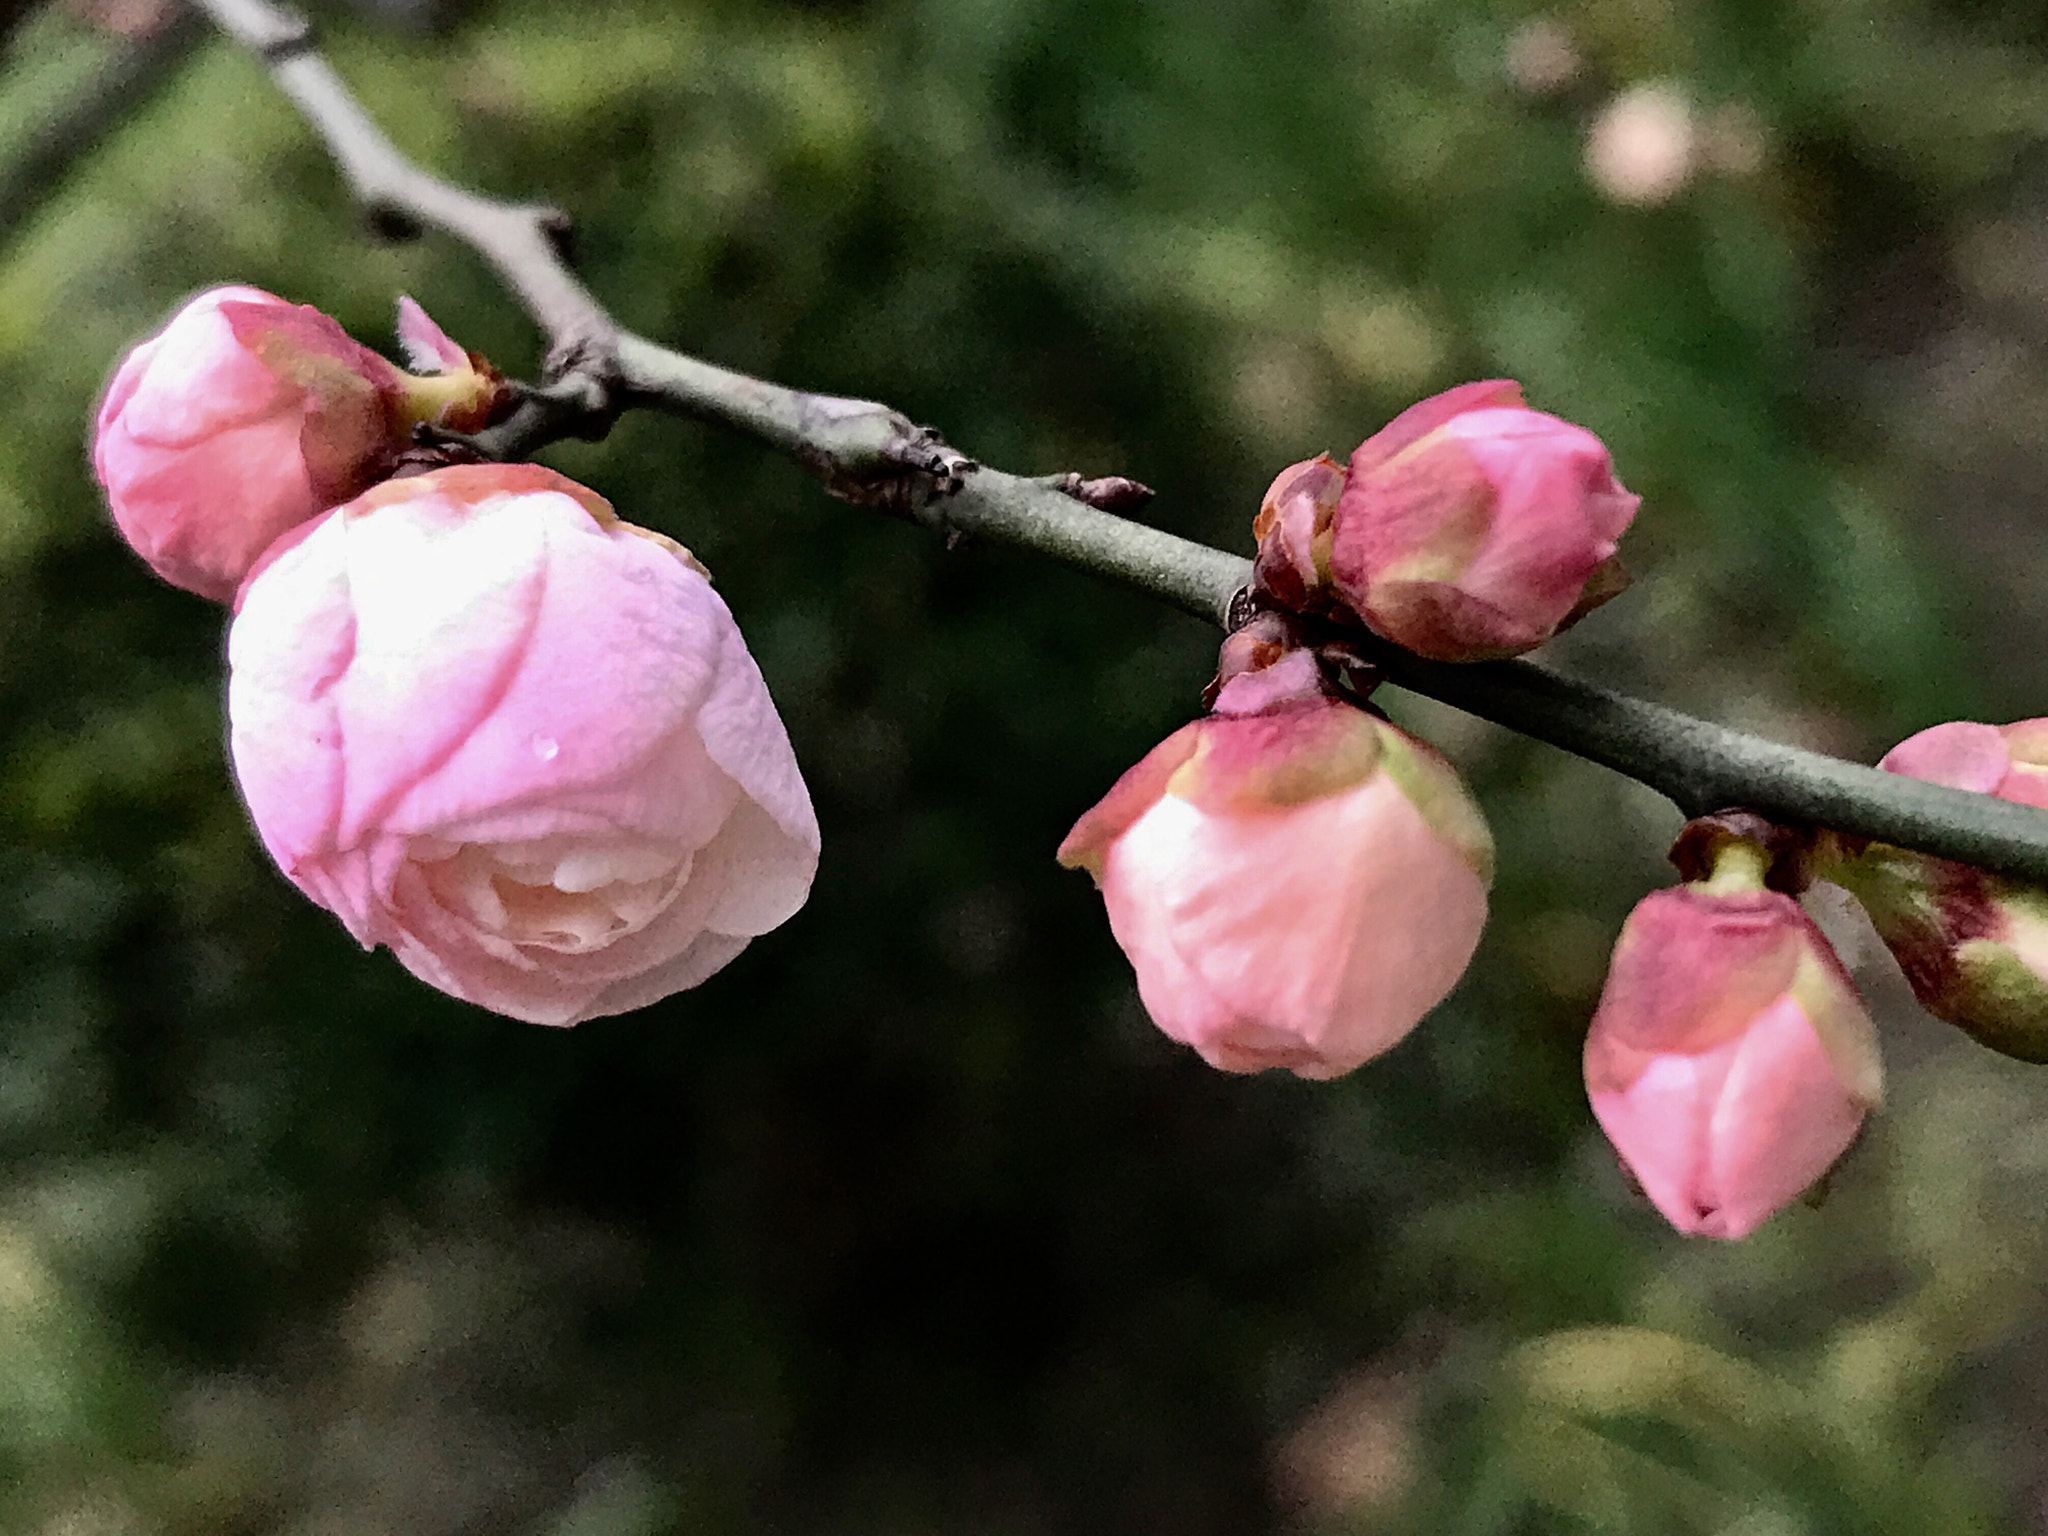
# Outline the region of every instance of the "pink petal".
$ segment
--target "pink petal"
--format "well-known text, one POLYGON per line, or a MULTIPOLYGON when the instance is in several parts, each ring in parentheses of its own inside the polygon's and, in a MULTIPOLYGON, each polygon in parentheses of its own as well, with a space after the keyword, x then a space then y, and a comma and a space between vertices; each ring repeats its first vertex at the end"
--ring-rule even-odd
POLYGON ((223 288, 197 296, 117 369, 100 409, 93 453, 94 467, 117 525, 130 544, 168 581, 214 599, 230 600, 266 547, 291 529, 361 488, 366 479, 386 468, 395 437, 384 406, 384 379, 397 373, 316 311, 250 288, 223 288))
POLYGON ((450 372, 466 368, 469 362, 467 351, 452 340, 411 297, 401 295, 397 305, 397 335, 410 367, 417 373, 450 372))
POLYGON ((1194 1047, 1214 1065, 1222 1065, 1220 1044, 1240 1022, 1185 959, 1172 934, 1172 917, 1162 896, 1179 876, 1199 814, 1184 802, 1169 795, 1138 816, 1129 833, 1116 839, 1108 850, 1101 887, 1112 932, 1132 964, 1142 1000, 1149 1015, 1169 1038, 1194 1047), (1142 825, 1143 836, 1133 836, 1142 825))
POLYGON ((784 729, 761 674, 724 605, 706 579, 699 600, 715 618, 719 635, 716 673, 696 719, 708 756, 736 781, 747 796, 762 807, 786 835, 815 854, 819 847, 819 833, 814 811, 784 729))
POLYGON ((730 963, 750 942, 749 937, 707 930, 699 934, 681 953, 651 970, 613 982, 588 1003, 575 1022, 629 1012, 698 985, 730 963))
MULTIPOLYGON (((1154 985, 1180 1017, 1155 1016, 1169 1032, 1201 1046, 1225 1025, 1246 1020, 1290 1038, 1329 1074, 1345 1071, 1394 1044, 1455 985, 1476 943, 1485 916, 1485 888, 1460 855, 1440 839, 1384 775, 1352 790, 1263 815, 1209 815, 1169 794, 1139 820, 1111 850, 1103 887, 1119 934, 1149 925, 1144 952, 1161 973, 1154 985), (1177 958, 1176 966, 1159 963, 1161 948, 1177 958)), ((1134 952, 1142 990, 1147 967, 1134 952)))
POLYGON ((1498 379, 1467 383, 1451 388, 1407 408, 1360 445, 1350 457, 1350 471, 1355 475, 1371 470, 1442 425, 1467 412, 1487 408, 1523 408, 1523 399, 1518 382, 1498 379))
POLYGON ((1484 544, 1496 513, 1495 493, 1463 440, 1445 431, 1369 473, 1354 469, 1340 498, 1333 525, 1329 562, 1332 579, 1355 607, 1383 578, 1454 580, 1484 544))
POLYGON ((1863 1120, 1866 1107, 1847 1091, 1835 1072, 1810 1021, 1794 999, 1786 997, 1758 1016, 1742 1034, 1707 1136, 1711 1152, 1701 1189, 1701 1233, 1734 1240, 1745 1236, 1819 1179, 1851 1145, 1863 1120))
POLYGON ((1591 433, 1536 412, 1485 411, 1466 416, 1453 426, 1494 488, 1498 508, 1487 539, 1457 582, 1472 595, 1549 631, 1571 610, 1592 571, 1615 553, 1615 541, 1633 513, 1636 499, 1614 490, 1607 449, 1591 433))
POLYGON ((788 920, 805 904, 819 857, 815 826, 808 840, 790 833, 755 798, 742 799, 716 838, 698 853, 697 872, 719 871, 721 897, 705 919, 710 930, 743 937, 765 934, 788 920))
POLYGON ((1106 850, 1164 794, 1168 782, 1199 747, 1206 725, 1198 720, 1178 729, 1122 774, 1106 795, 1077 821, 1056 852, 1057 861, 1066 868, 1089 868, 1100 884, 1106 850))
POLYGON ((184 446, 205 437, 219 427, 296 406, 297 390, 265 367, 237 338, 222 306, 271 310, 292 308, 284 301, 252 289, 216 289, 179 311, 152 342, 146 370, 140 379, 131 381, 120 414, 133 438, 161 447, 184 446))
POLYGON ((1979 793, 1996 793, 2010 766, 2010 754, 2004 738, 1996 726, 1960 721, 1938 725, 1920 732, 1898 744, 1880 760, 1879 766, 1887 771, 1979 793))
POLYGON ((1689 1235, 1701 1235, 1714 1208, 1702 1192, 1710 1155, 1709 1142, 1713 1111, 1738 1048, 1738 1037, 1700 1054, 1676 1052, 1654 1056, 1627 1089, 1589 1092, 1596 1119, 1651 1201, 1675 1228, 1689 1235))
POLYGON ((464 466, 381 486, 275 548, 245 586, 230 638, 232 747, 250 809, 280 865, 366 944, 386 944, 413 973, 454 995, 532 1022, 563 1024, 636 1005, 701 978, 803 903, 817 862, 817 827, 780 723, 729 615, 697 565, 675 546, 620 524, 600 498, 536 466, 464 466))
POLYGON ((1636 1062, 1651 1054, 1703 1052, 1732 1036, 1790 987, 1801 955, 1821 939, 1792 898, 1768 890, 1720 895, 1682 886, 1650 893, 1633 910, 1617 942, 1606 984, 1589 1033, 1588 1063, 1602 1063, 1595 1087, 1625 1087, 1636 1062))

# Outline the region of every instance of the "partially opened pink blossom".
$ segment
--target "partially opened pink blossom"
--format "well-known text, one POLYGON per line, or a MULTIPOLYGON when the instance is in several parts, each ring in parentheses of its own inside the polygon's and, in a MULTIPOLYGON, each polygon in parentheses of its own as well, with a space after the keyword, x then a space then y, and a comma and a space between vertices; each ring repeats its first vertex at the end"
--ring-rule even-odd
POLYGON ((1396 1044, 1451 990, 1469 962, 1484 922, 1493 848, 1481 814, 1452 770, 1432 749, 1377 716, 1321 692, 1312 655, 1294 650, 1273 665, 1231 678, 1218 697, 1216 714, 1185 727, 1147 755, 1077 824, 1059 850, 1061 863, 1091 870, 1102 889, 1112 930, 1135 969, 1141 998, 1160 1029, 1222 1069, 1246 1073, 1279 1066, 1307 1078, 1337 1077, 1396 1044))
POLYGON ((384 943, 412 973, 447 992, 520 1019, 559 1025, 638 1007, 703 980, 802 906, 820 847, 816 822, 784 730, 730 614, 697 563, 673 541, 620 522, 596 494, 536 465, 475 465, 387 482, 276 545, 244 586, 229 639, 231 747, 243 793, 265 845, 285 873, 367 947, 384 943))
POLYGON ((1585 1048, 1585 1078, 1596 1118, 1652 1202, 1680 1232, 1729 1239, 1742 1238, 1820 1178, 1846 1150, 1881 1093, 1882 1073, 1873 1029, 1850 980, 1826 940, 1793 899, 1750 881, 1656 891, 1639 903, 1623 928, 1585 1048))
POLYGON ((410 375, 352 339, 327 315, 252 287, 210 288, 184 305, 159 333, 136 346, 118 366, 99 408, 92 457, 116 524, 128 542, 166 581, 221 602, 230 599, 259 555, 281 534, 363 490, 393 469, 417 421, 466 430, 481 427, 503 388, 494 374, 464 363, 431 379, 410 375))
POLYGON ((1616 558, 1617 542, 1634 517, 1640 500, 1616 481, 1607 448, 1587 430, 1526 407, 1514 382, 1498 380, 1460 386, 1411 407, 1354 451, 1329 530, 1326 572, 1338 595, 1376 633, 1422 655, 1451 662, 1512 656, 1539 644, 1623 588, 1627 580, 1616 558))

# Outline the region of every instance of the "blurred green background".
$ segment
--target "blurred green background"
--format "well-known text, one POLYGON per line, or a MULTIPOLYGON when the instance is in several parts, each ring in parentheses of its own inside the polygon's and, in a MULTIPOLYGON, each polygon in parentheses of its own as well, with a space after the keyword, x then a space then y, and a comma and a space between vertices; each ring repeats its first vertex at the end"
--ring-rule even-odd
MULTIPOLYGON (((504 1021, 431 994, 285 885, 245 825, 222 754, 220 611, 158 583, 114 540, 83 455, 93 395, 118 352, 196 286, 246 280, 321 306, 381 345, 402 290, 510 371, 531 372, 539 341, 474 259, 446 242, 372 244, 311 137, 248 59, 203 37, 130 89, 107 136, 10 209, 0 273, 0 1529, 37 1535, 850 1533, 2034 1533, 2048 1525, 2048 1079, 1932 1025, 1877 960, 1863 970, 1887 1033, 1892 1100, 1818 1209, 1795 1208, 1740 1247, 1682 1242, 1626 1191, 1583 1103, 1577 1051, 1615 928, 1663 866, 1677 814, 1645 790, 1422 700, 1389 700, 1463 766, 1495 819, 1503 866, 1490 933, 1463 988, 1399 1050, 1338 1084, 1221 1077, 1155 1035, 1087 884, 1050 851, 1117 773, 1196 708, 1217 636, 1127 593, 998 549, 963 550, 827 500, 793 467, 707 428, 644 415, 548 457, 709 562, 766 672, 817 797, 827 851, 808 910, 695 993, 564 1033, 504 1021)), ((895 404, 1005 469, 1133 474, 1158 488, 1157 523, 1241 550, 1264 484, 1286 462, 1353 443, 1417 395, 1495 373, 1604 436, 1645 507, 1629 545, 1638 586, 1552 650, 1560 665, 1772 736, 1864 758, 1938 718, 2016 718, 2048 710, 2048 10, 1986 0, 1578 0, 1549 9, 1467 0, 739 0, 473 4, 452 15, 396 2, 323 13, 334 62, 408 151, 458 180, 571 208, 591 283, 629 325, 727 365, 895 404)), ((0 73, 0 165, 18 166, 121 45, 73 7, 19 25, 0 73)))

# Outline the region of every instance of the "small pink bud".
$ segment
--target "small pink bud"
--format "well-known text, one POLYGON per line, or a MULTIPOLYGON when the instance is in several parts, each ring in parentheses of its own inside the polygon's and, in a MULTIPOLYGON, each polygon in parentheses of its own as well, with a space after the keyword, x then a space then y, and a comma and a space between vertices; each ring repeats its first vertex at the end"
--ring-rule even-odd
POLYGON ((1258 547, 1254 570, 1254 589, 1288 611, 1305 612, 1317 607, 1327 587, 1332 524, 1346 481, 1346 470, 1325 454, 1282 470, 1267 491, 1253 526, 1258 547))
POLYGON ((444 991, 516 1018, 559 1025, 632 1009, 701 982, 803 905, 818 861, 818 828, 784 730, 730 614, 690 554, 668 539, 621 522, 597 495, 539 466, 484 464, 387 481, 274 546, 244 585, 229 639, 231 749, 243 794, 265 845, 286 875, 368 947, 385 943, 413 974, 444 991))
POLYGON ((1637 905, 1623 928, 1585 1047, 1585 1077, 1593 1110, 1608 1137, 1657 1209, 1684 1234, 1743 1238, 1822 1176, 1852 1143, 1867 1113, 1881 1098, 1882 1073, 1874 1030, 1850 980, 1824 937, 1791 897, 1762 888, 1763 850, 1744 843, 1724 858, 1710 881, 1654 892, 1637 905))
POLYGON ((1616 481, 1607 449, 1590 431, 1526 407, 1511 380, 1462 385, 1410 408, 1355 450, 1332 526, 1327 568, 1338 594, 1376 633, 1422 655, 1447 662, 1508 657, 1532 649, 1626 586, 1615 550, 1640 501, 1616 481))
POLYGON ((376 477, 378 461, 396 450, 392 420, 399 375, 396 367, 353 341, 328 317, 251 287, 209 289, 185 305, 157 335, 135 347, 119 365, 100 407, 93 462, 117 523, 129 543, 168 581, 204 596, 228 601, 257 557, 279 534, 363 489, 376 477))
POLYGON ((1058 851, 1062 864, 1089 869, 1102 889, 1112 930, 1135 970, 1141 999, 1160 1029, 1224 1070, 1247 1073, 1280 1066, 1307 1078, 1334 1078, 1395 1045, 1453 988, 1474 951, 1484 922, 1493 848, 1481 813, 1451 768, 1431 748, 1375 715, 1322 693, 1313 656, 1298 649, 1261 668, 1227 676, 1214 715, 1186 726, 1148 754, 1074 828, 1058 851))
POLYGON ((251 287, 212 288, 187 303, 158 334, 135 347, 118 366, 99 408, 93 454, 95 470, 122 535, 165 580, 201 595, 227 602, 266 547, 288 530, 357 494, 392 471, 418 420, 465 430, 483 426, 504 385, 484 363, 428 378, 410 376, 351 338, 328 316, 251 287))
MULTIPOLYGON (((2000 1053, 2034 1062, 2048 1061, 2048 891, 1964 864, 1885 845, 1874 845, 1828 874, 1859 898, 1925 1008, 2000 1053)), ((2048 807, 2048 718, 1999 726, 1955 721, 1922 731, 1893 748, 1879 764, 1888 771, 2034 806, 2048 807)))

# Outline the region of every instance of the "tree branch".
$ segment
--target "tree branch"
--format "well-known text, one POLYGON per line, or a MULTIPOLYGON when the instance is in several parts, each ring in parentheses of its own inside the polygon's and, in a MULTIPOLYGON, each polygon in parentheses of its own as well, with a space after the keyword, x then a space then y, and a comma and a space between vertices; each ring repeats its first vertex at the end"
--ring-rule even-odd
MULTIPOLYGON (((570 271, 564 248, 568 220, 550 207, 493 201, 425 173, 398 152, 312 45, 304 20, 264 0, 194 0, 222 29, 259 56, 323 139, 376 228, 403 237, 427 226, 453 236, 483 254, 551 340, 547 386, 530 392, 514 417, 469 442, 494 457, 516 457, 566 435, 601 436, 621 407, 641 406, 723 424, 797 459, 841 499, 888 509, 935 530, 1020 547, 1128 585, 1226 627, 1250 573, 1250 561, 1102 511, 1144 499, 1132 482, 1084 482, 1071 475, 1032 480, 981 467, 883 404, 810 394, 716 367, 625 331, 570 271)), ((1518 661, 1461 666, 1430 662, 1366 635, 1358 645, 1395 683, 1615 769, 1662 792, 1690 817, 1740 805, 1782 822, 1822 827, 1945 856, 2048 885, 2048 812, 1914 780, 1757 738, 1518 661)))

